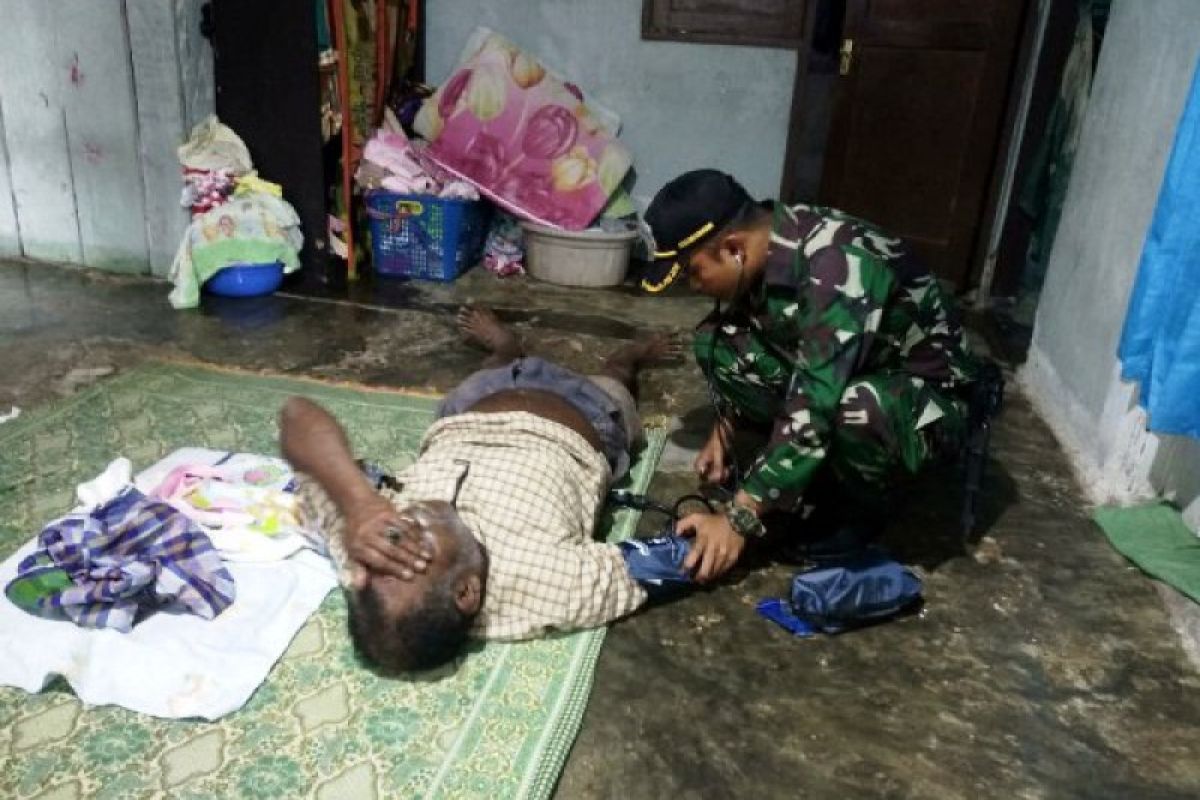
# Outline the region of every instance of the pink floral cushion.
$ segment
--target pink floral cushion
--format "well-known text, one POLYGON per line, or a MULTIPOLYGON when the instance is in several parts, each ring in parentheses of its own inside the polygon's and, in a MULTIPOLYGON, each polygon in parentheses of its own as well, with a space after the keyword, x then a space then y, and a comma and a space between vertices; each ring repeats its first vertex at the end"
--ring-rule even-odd
POLYGON ((631 166, 631 155, 615 138, 615 134, 585 102, 581 91, 573 84, 560 80, 529 55, 498 34, 489 32, 479 47, 423 105, 416 119, 416 130, 431 143, 426 154, 439 165, 477 186, 482 193, 519 216, 570 230, 584 229, 597 217, 631 166))

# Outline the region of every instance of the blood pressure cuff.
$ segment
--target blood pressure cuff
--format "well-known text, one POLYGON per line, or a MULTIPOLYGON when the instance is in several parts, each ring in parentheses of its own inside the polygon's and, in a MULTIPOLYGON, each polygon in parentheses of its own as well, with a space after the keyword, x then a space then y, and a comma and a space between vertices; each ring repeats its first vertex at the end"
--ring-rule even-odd
POLYGON ((692 585, 692 578, 683 568, 683 563, 690 551, 691 542, 674 534, 646 539, 630 539, 619 543, 629 573, 647 592, 652 599, 668 596, 692 585))

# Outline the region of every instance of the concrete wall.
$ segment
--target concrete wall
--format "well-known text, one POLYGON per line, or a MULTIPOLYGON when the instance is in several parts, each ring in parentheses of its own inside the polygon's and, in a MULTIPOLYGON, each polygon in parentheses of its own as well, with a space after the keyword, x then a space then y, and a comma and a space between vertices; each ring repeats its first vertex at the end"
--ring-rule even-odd
POLYGON ((649 199, 661 185, 683 171, 703 166, 723 169, 738 177, 752 194, 761 197, 776 197, 781 178, 796 58, 794 51, 773 49, 642 41, 640 35, 642 0, 439 0, 428 4, 428 37, 427 78, 436 83, 447 78, 468 36, 478 24, 496 30, 537 56, 623 118, 622 140, 633 152, 638 179, 633 191, 636 197, 649 199))
POLYGON ((18 256, 84 265, 119 272, 166 274, 189 218, 179 204, 180 182, 175 150, 194 122, 213 111, 212 51, 199 32, 201 0, 53 0, 0 0, 0 147, 0 256, 18 256))
POLYGON ((1027 390, 1071 452, 1089 490, 1098 502, 1137 498, 1153 493, 1175 493, 1194 523, 1200 521, 1200 448, 1195 441, 1147 434, 1144 415, 1135 405, 1134 387, 1120 381, 1116 349, 1138 263, 1180 117, 1200 51, 1200 3, 1195 0, 1114 0, 1065 205, 1040 301, 1030 357, 1022 376, 1027 390))

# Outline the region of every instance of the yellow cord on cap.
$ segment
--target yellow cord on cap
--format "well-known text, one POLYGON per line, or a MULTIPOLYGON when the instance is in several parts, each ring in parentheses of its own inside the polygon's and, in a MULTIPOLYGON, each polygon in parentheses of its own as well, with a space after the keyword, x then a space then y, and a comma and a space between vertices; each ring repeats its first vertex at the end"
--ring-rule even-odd
POLYGON ((676 255, 682 250, 694 243, 714 229, 715 225, 711 222, 706 222, 703 226, 693 233, 683 239, 676 245, 676 249, 664 251, 655 251, 653 255, 656 260, 672 257, 676 255))
MULTIPOLYGON (((654 251, 653 256, 655 261, 676 256, 682 250, 693 244, 713 230, 716 226, 711 222, 705 222, 698 230, 681 240, 674 250, 660 251, 654 251)), ((668 272, 660 282, 655 284, 643 279, 641 286, 644 290, 652 293, 661 291, 676 279, 682 268, 682 266, 677 260, 668 272)))
POLYGON ((715 225, 711 222, 706 222, 702 227, 692 234, 679 242, 677 246, 677 250, 681 250, 689 246, 714 229, 715 225))
POLYGON ((680 262, 675 262, 669 271, 659 283, 655 284, 651 283, 647 280, 643 279, 641 286, 646 292, 656 293, 661 291, 673 282, 678 275, 682 268, 680 262))

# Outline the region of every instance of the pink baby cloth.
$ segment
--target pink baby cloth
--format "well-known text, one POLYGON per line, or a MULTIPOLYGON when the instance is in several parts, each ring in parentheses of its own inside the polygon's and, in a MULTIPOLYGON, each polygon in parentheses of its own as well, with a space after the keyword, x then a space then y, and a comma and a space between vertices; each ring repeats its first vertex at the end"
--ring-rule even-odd
POLYGON ((226 560, 266 561, 287 558, 305 546, 294 497, 290 490, 291 471, 276 459, 239 454, 235 460, 222 465, 184 463, 174 466, 147 496, 167 503, 199 525, 226 560))

